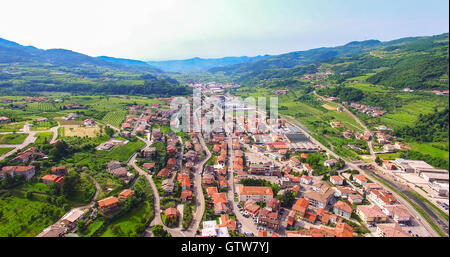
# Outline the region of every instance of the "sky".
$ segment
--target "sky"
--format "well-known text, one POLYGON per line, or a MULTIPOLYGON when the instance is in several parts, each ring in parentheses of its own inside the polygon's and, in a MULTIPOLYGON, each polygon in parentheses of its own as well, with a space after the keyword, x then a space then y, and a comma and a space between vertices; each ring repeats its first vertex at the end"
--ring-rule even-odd
POLYGON ((353 41, 376 39, 384 41, 410 36, 422 36, 439 34, 449 32, 449 0, 443 0, 294 0, 113 0, 103 1, 91 0, 0 0, 0 37, 24 45, 32 45, 41 49, 62 48, 94 56, 108 56, 144 60, 158 60, 183 59, 195 57, 208 58, 216 58, 228 56, 253 56, 267 54, 278 54, 327 46, 337 46, 353 41))

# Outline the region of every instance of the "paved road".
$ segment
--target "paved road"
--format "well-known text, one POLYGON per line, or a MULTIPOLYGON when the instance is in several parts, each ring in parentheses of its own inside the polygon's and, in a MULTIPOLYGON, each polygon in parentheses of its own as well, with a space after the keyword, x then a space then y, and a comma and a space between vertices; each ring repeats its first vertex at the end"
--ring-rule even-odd
MULTIPOLYGON (((172 236, 177 237, 185 237, 184 233, 178 228, 170 228, 164 225, 162 221, 161 216, 160 198, 157 187, 152 178, 152 176, 138 166, 136 164, 136 160, 137 152, 130 157, 128 162, 128 166, 132 166, 139 174, 140 176, 144 176, 150 184, 153 193, 154 201, 154 211, 155 217, 144 232, 144 236, 148 237, 152 235, 151 228, 156 225, 161 225, 166 231, 170 232, 172 236)), ((136 137, 147 144, 143 148, 150 146, 153 143, 140 137, 136 137)))
POLYGON ((205 209, 205 201, 202 186, 202 174, 203 168, 205 164, 211 157, 211 153, 207 147, 201 134, 199 134, 199 140, 202 146, 206 153, 206 157, 199 163, 195 166, 194 181, 194 187, 196 202, 196 211, 191 222, 190 226, 185 231, 186 235, 193 238, 196 234, 203 216, 205 209))
POLYGON ((236 191, 234 180, 233 164, 235 159, 234 152, 232 149, 232 133, 227 135, 228 139, 229 156, 228 163, 228 169, 229 167, 228 176, 229 176, 228 181, 229 185, 230 185, 227 197, 231 203, 232 210, 235 215, 237 220, 242 224, 241 232, 254 233, 252 234, 257 235, 256 225, 253 223, 251 218, 245 218, 240 212, 238 206, 239 202, 234 202, 234 195, 236 191))
MULTIPOLYGON (((36 141, 37 137, 36 138, 36 133, 49 132, 53 132, 53 137, 50 143, 53 143, 56 139, 58 135, 58 131, 59 125, 51 128, 51 129, 43 131, 31 131, 29 126, 27 124, 23 127, 22 131, 24 132, 17 132, 17 134, 28 134, 27 138, 20 144, 6 144, 0 145, 0 148, 14 148, 14 149, 0 156, 0 161, 5 159, 7 157, 12 155, 20 150, 24 149, 25 148, 29 145, 34 143, 36 141)), ((2 132, 1 134, 13 134, 13 132, 2 132)))

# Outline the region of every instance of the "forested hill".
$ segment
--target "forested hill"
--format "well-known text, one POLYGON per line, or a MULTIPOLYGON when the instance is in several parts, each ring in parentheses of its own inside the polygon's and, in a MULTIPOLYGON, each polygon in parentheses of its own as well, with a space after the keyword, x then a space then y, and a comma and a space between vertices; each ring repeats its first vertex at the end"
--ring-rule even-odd
POLYGON ((132 60, 108 57, 104 56, 98 57, 93 57, 66 49, 53 49, 45 50, 30 46, 23 46, 17 43, 0 38, 0 64, 14 64, 18 63, 23 64, 27 64, 37 66, 41 65, 44 66, 52 65, 57 66, 75 67, 82 66, 92 66, 108 68, 131 71, 136 70, 147 72, 159 73, 163 72, 161 70, 154 68, 144 62, 132 60))
POLYGON ((349 43, 343 46, 328 48, 321 48, 278 55, 262 60, 251 63, 245 63, 213 68, 208 72, 221 73, 230 76, 236 81, 246 85, 256 84, 263 80, 287 78, 316 72, 318 67, 324 65, 338 75, 343 74, 341 79, 363 75, 373 74, 366 80, 371 83, 400 88, 407 87, 419 89, 448 88, 448 61, 449 40, 448 33, 427 37, 409 37, 386 42, 382 42, 375 40, 349 43))
POLYGON ((200 72, 205 71, 211 68, 241 63, 250 63, 268 58, 270 55, 262 55, 264 56, 246 57, 248 56, 234 57, 215 58, 209 59, 205 59, 197 57, 189 59, 181 60, 155 61, 147 61, 150 65, 161 69, 168 72, 200 72))
POLYGON ((448 142, 449 134, 449 111, 448 107, 440 111, 436 110, 432 113, 425 115, 420 115, 417 121, 415 126, 409 127, 411 126, 404 127, 395 131, 396 135, 405 138, 412 138, 418 141, 423 142, 448 142))
POLYGON ((54 49, 44 50, 29 46, 25 46, 0 38, 0 93, 7 94, 30 94, 45 91, 68 92, 91 94, 141 94, 164 95, 177 95, 189 93, 189 89, 178 85, 178 81, 169 77, 160 70, 152 67, 146 63, 141 61, 101 56, 102 57, 93 57, 65 49, 54 49))

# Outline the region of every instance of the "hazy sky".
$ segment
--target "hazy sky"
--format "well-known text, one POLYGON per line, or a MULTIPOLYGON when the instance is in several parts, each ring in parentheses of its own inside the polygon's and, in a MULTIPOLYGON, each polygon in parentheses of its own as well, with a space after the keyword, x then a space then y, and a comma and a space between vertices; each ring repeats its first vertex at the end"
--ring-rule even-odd
POLYGON ((64 48, 94 56, 103 55, 144 60, 177 59, 196 57, 210 58, 214 57, 268 54, 276 54, 325 46, 334 46, 357 40, 376 39, 384 41, 407 36, 428 35, 438 34, 449 31, 449 0, 309 0, 142 0, 110 0, 106 1, 86 0, 0 0, 0 37, 26 45, 32 45, 42 49, 55 48, 64 48))

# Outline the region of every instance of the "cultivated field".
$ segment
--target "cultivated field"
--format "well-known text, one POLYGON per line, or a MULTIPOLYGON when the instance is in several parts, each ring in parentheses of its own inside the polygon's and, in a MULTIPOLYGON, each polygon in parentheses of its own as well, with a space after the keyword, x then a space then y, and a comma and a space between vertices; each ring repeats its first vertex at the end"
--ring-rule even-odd
POLYGON ((93 138, 99 135, 100 133, 100 128, 98 127, 83 127, 76 125, 66 125, 68 126, 64 126, 64 136, 69 137, 88 137, 93 138))

